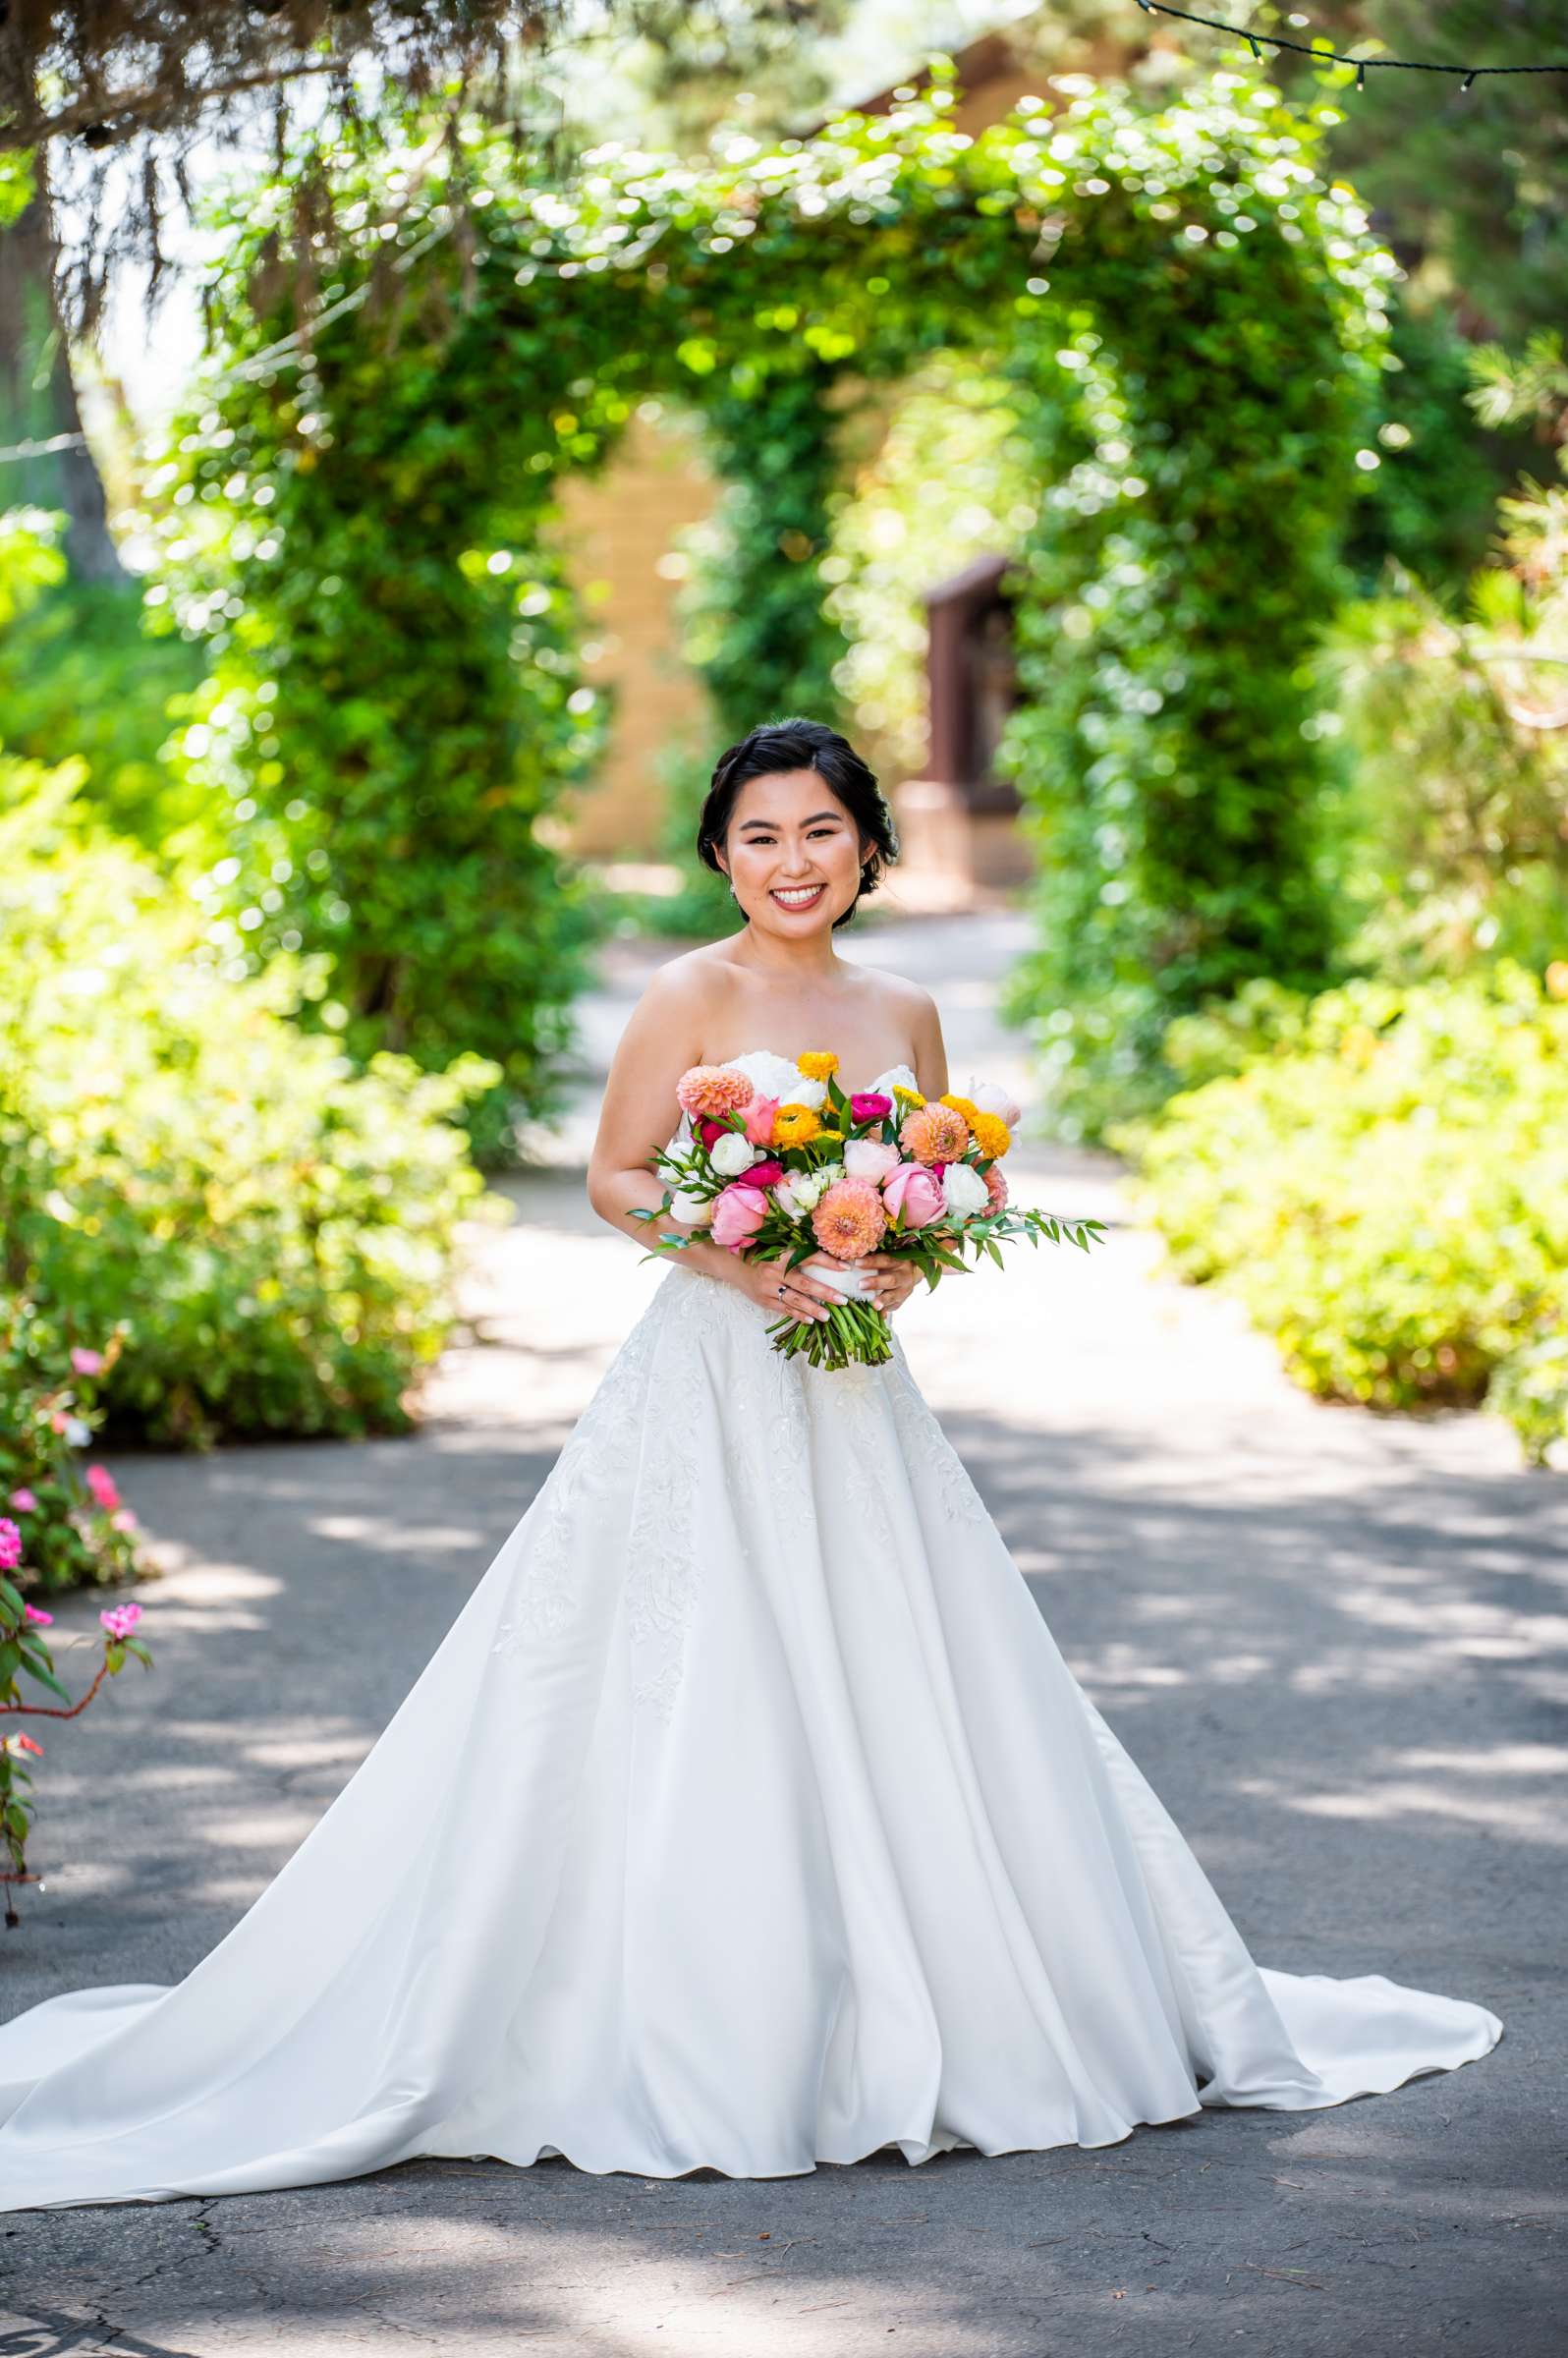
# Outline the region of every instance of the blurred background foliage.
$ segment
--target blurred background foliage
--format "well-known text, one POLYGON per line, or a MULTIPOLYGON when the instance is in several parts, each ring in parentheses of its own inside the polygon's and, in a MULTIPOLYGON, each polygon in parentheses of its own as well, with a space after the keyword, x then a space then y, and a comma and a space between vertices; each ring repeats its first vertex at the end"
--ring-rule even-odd
MULTIPOLYGON (((575 1003, 607 927, 728 930, 731 905, 690 849, 712 756, 766 710, 835 715, 896 776, 924 755, 925 590, 980 554, 1012 561, 1025 701, 1006 744, 1037 860, 1036 945, 1008 998, 1036 1050, 1042 1122, 1134 1157, 1149 1213, 1190 1278, 1236 1287, 1304 1383, 1380 1408, 1491 1400, 1541 1463, 1568 1449, 1561 1139, 1568 1134, 1568 372, 1560 340, 1568 142, 1561 78, 1457 84, 1226 55, 1220 37, 1142 18, 1133 0, 1073 0, 1046 12, 836 3, 651 11, 572 39, 540 10, 505 74, 296 88, 276 54, 285 147, 201 198, 207 352, 164 432, 143 437, 79 337, 107 264, 62 140, 0 156, 0 1213, 5 1219, 0 1421, 68 1385, 71 1352, 119 1336, 90 1410, 118 1437, 396 1429, 449 1325, 458 1226, 571 1072, 575 1003), (602 758, 610 703, 587 675, 559 481, 602 465, 647 389, 699 421, 722 498, 686 543, 685 654, 709 698, 705 732, 652 754, 679 894, 613 898, 570 847, 569 811, 602 758), (1036 209, 1038 294, 1013 267, 1019 159, 949 144, 940 74, 901 123, 802 147, 839 91, 1000 19, 1053 111, 1062 174, 1103 189, 1036 209), (836 186, 894 154, 896 198, 859 208, 836 186), (605 159, 609 137, 670 152, 657 167, 605 159)), ((1364 52, 1525 62, 1561 41, 1546 0, 1496 13, 1472 0, 1323 0, 1310 28, 1364 52)), ((114 1578, 128 1544, 90 1542, 64 1475, 50 1562, 114 1578)), ((168 211, 191 93, 130 132, 168 211)))

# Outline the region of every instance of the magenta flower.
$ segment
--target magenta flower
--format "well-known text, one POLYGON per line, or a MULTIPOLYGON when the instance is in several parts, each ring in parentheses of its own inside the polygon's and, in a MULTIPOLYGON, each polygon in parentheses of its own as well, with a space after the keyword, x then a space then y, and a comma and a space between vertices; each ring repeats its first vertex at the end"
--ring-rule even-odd
POLYGON ((755 1188, 778 1185, 784 1175, 783 1165, 775 1158, 768 1158, 753 1164, 744 1174, 745 1184, 755 1188))
POLYGON ((92 1348, 78 1346, 72 1348, 70 1355, 72 1367, 75 1373, 84 1376, 95 1376, 101 1373, 104 1364, 102 1352, 92 1348))
POLYGON ((29 1488, 22 1487, 11 1492, 10 1504, 18 1512, 36 1512, 37 1502, 35 1494, 29 1488))
POLYGON ((893 1101, 890 1095, 877 1092, 853 1093, 850 1099, 850 1108, 853 1121, 858 1124, 885 1119, 893 1112, 893 1101))
POLYGON ((85 1469, 84 1479, 88 1488, 99 1506, 108 1512, 121 1506, 121 1498, 113 1479, 106 1469, 92 1464, 85 1469))
POLYGON ((112 1638, 122 1641, 130 1636, 140 1619, 142 1607, 134 1601, 118 1607, 101 1610, 99 1614, 100 1622, 112 1638))
POLYGON ((52 1625, 54 1618, 52 1613, 27 1602, 25 1606, 25 1619, 27 1623, 45 1626, 52 1625))
POLYGON ((0 1517, 0 1571, 11 1571, 21 1562, 23 1551, 22 1536, 18 1525, 8 1517, 0 1517))
POLYGON ((25 1733, 20 1732, 6 1741, 6 1748, 15 1754, 28 1753, 41 1758, 43 1748, 33 1739, 25 1733))

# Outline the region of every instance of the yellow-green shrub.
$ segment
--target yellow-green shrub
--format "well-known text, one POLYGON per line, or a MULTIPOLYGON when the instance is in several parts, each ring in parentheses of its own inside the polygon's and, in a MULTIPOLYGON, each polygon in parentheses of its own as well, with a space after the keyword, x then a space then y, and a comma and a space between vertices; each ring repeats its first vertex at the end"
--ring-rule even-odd
POLYGON ((123 1320, 127 1341, 101 1390, 112 1432, 186 1442, 262 1432, 354 1433, 406 1427, 405 1388, 446 1338, 455 1222, 489 1204, 458 1124, 468 1100, 495 1085, 497 1067, 471 1055, 432 1075, 403 1056, 377 1053, 360 1076, 328 1035, 301 1033, 287 1018, 313 978, 307 962, 284 959, 254 978, 233 979, 216 963, 201 913, 121 844, 84 835, 74 807, 77 767, 50 773, 0 763, 0 1210, 6 1294, 34 1304, 61 1346, 98 1346, 123 1320))
POLYGON ((1306 1000, 1257 994, 1230 1015, 1184 1019, 1166 1038, 1170 1061, 1201 1076, 1150 1119, 1113 1133, 1140 1165, 1139 1198, 1185 1276, 1221 1284, 1277 1342, 1291 1375, 1317 1395, 1393 1409, 1491 1399, 1538 1462, 1568 1425, 1568 969, 1551 969, 1561 999, 1521 966, 1505 961, 1487 976, 1409 986, 1363 981, 1306 1000))

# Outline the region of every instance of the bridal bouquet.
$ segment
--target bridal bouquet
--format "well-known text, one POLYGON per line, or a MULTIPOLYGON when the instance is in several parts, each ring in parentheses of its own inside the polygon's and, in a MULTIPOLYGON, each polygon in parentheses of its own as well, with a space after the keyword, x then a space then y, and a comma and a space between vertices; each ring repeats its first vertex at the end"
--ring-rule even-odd
POLYGON ((649 1167, 668 1182, 662 1206, 636 1212, 645 1222, 672 1217, 687 1233, 654 1238, 652 1251, 676 1253, 702 1236, 735 1253, 779 1263, 781 1274, 813 1258, 837 1263, 831 1280, 851 1298, 830 1307, 826 1320, 782 1317, 767 1328, 775 1349, 826 1369, 885 1362, 892 1354, 886 1316, 860 1295, 856 1263, 871 1251, 907 1255, 931 1285, 984 1253, 1000 1263, 999 1238, 1068 1240, 1087 1250, 1105 1224, 1012 1206, 1000 1166, 1022 1112, 999 1087, 980 1081, 934 1101, 908 1088, 845 1095, 835 1079, 839 1058, 822 1050, 777 1061, 771 1095, 735 1066, 698 1065, 681 1076, 676 1093, 694 1135, 648 1156, 649 1167))

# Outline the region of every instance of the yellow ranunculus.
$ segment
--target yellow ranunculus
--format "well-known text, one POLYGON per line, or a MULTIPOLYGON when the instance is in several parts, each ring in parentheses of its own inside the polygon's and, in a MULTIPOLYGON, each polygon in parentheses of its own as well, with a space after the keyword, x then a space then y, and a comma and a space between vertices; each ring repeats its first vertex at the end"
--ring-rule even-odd
POLYGON ((940 1098, 941 1103, 959 1112, 966 1120, 973 1131, 978 1109, 971 1099, 955 1093, 948 1093, 940 1098))
POLYGON ((838 1069, 839 1059, 835 1052, 824 1051, 811 1051, 802 1054, 797 1061, 797 1068, 805 1078, 817 1081, 825 1081, 838 1069))
POLYGON ((772 1124, 772 1144, 779 1147, 804 1146, 815 1139, 822 1127, 814 1110, 803 1104, 790 1102, 778 1106, 772 1124))
POLYGON ((1001 1117, 987 1112, 976 1111, 970 1119, 971 1132, 982 1154, 989 1160, 1004 1156, 1011 1146, 1011 1133, 1001 1117))

